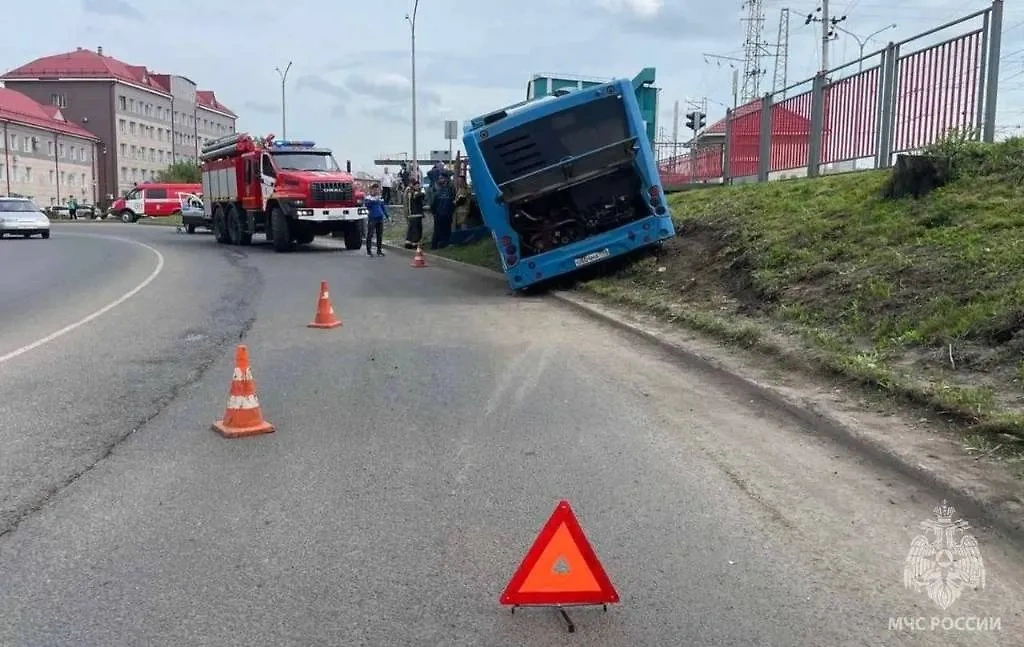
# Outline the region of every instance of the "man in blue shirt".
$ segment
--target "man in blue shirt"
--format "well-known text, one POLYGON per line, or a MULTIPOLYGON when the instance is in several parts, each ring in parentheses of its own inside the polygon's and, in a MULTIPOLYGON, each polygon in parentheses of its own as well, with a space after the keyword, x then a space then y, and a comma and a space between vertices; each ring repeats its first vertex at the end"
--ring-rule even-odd
POLYGON ((364 205, 368 210, 367 226, 366 249, 367 255, 372 257, 371 242, 373 237, 376 237, 377 256, 384 256, 382 249, 383 226, 385 218, 389 218, 385 202, 381 196, 381 188, 378 183, 371 186, 370 195, 364 199, 364 205))

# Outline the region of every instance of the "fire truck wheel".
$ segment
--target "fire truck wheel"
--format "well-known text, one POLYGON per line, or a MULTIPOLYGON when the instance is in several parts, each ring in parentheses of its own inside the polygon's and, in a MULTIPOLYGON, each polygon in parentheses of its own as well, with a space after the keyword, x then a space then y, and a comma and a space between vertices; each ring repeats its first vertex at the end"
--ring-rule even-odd
POLYGON ((230 244, 235 245, 240 245, 242 236, 241 223, 236 209, 232 207, 228 207, 226 211, 227 230, 230 244))
POLYGON ((357 250, 361 248, 363 236, 362 235, 362 229, 359 222, 352 222, 347 224, 344 230, 344 239, 346 250, 357 250))
POLYGON ((216 242, 222 244, 228 244, 228 238, 227 229, 223 210, 218 206, 214 211, 212 221, 212 227, 216 242))
POLYGON ((288 219, 280 209, 279 207, 272 207, 270 214, 270 221, 272 237, 272 241, 275 252, 287 252, 293 249, 288 219))

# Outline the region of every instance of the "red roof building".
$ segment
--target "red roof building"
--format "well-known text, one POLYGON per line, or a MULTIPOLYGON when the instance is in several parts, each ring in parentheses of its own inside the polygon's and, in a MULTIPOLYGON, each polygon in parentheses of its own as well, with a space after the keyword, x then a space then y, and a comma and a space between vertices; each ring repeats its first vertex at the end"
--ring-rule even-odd
POLYGON ((135 183, 153 179, 174 162, 196 161, 201 142, 235 132, 236 114, 219 101, 212 91, 198 89, 195 83, 183 76, 154 73, 144 66, 130 64, 104 54, 102 47, 95 50, 79 48, 74 51, 40 58, 0 76, 7 87, 22 93, 38 103, 58 109, 71 122, 88 128, 102 141, 97 175, 101 197, 112 199, 133 187, 135 183))
POLYGON ((41 206, 65 204, 71 196, 81 203, 95 201, 95 166, 98 138, 83 126, 67 120, 58 106, 45 106, 23 94, 8 88, 0 88, 0 127, 2 131, 0 147, 3 157, 0 167, 0 194, 31 197, 41 206))

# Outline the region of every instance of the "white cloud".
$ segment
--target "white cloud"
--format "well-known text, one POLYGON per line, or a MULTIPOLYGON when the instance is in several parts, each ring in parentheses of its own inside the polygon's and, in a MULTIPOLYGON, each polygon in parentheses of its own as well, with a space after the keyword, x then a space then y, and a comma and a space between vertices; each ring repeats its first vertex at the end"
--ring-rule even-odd
POLYGON ((658 15, 664 6, 664 0, 598 0, 600 6, 615 12, 627 11, 633 13, 642 18, 650 18, 658 15))

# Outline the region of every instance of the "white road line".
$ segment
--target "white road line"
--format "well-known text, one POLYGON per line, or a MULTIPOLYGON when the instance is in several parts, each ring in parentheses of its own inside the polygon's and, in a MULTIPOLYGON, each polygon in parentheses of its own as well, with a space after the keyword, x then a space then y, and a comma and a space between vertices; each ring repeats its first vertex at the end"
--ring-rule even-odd
POLYGON ((129 243, 142 247, 154 254, 157 260, 156 268, 140 283, 132 289, 107 305, 76 321, 46 336, 19 348, 4 355, 0 356, 0 364, 4 363, 58 339, 103 315, 121 305, 148 286, 163 270, 165 263, 163 255, 155 248, 139 241, 113 236, 71 233, 62 233, 62 236, 73 236, 99 238, 129 243))

